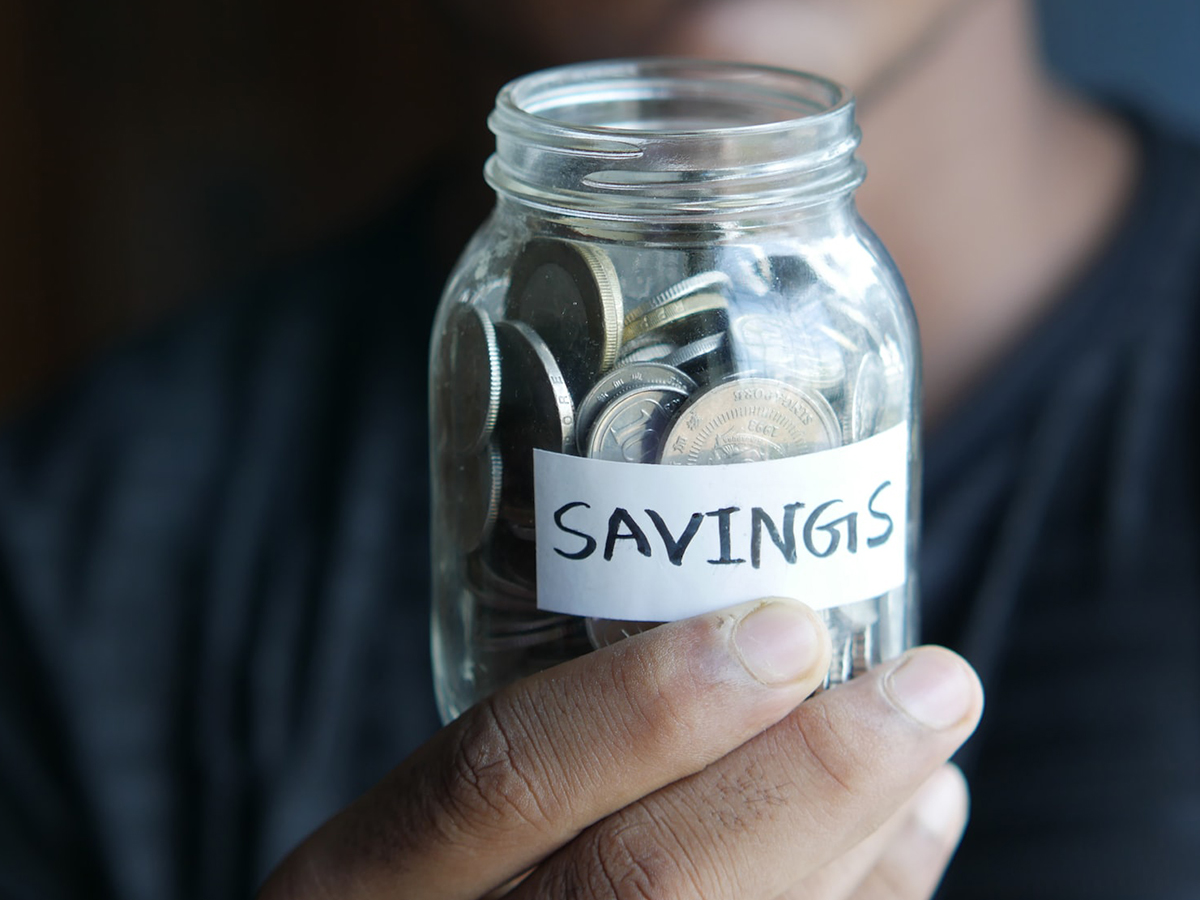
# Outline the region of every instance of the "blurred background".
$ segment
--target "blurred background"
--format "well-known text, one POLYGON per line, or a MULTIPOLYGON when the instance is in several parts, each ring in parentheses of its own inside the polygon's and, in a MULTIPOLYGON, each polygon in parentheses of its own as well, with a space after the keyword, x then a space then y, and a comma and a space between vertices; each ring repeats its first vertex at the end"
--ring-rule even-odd
MULTIPOLYGON (((0 22, 0 418, 47 389, 98 350, 213 290, 366 221, 406 187, 401 176, 423 152, 422 132, 436 122, 401 121, 389 111, 397 92, 419 91, 422 71, 446 77, 446 58, 470 59, 469 48, 433 46, 417 38, 427 5, 375 0, 90 0, 10 0, 0 22)), ((1146 108, 1200 137, 1200 1, 1188 0, 1042 0, 1047 54, 1062 77, 1105 96, 1146 108)), ((487 140, 482 109, 438 112, 477 124, 475 140, 487 140)))

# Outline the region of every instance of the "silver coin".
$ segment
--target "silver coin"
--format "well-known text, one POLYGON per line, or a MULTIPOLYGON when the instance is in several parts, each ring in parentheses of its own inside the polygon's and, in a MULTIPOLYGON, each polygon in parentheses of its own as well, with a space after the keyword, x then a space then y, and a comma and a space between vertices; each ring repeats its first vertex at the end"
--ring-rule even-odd
MULTIPOLYGON (((731 279, 725 272, 713 270, 691 276, 673 285, 653 297, 647 302, 627 312, 624 318, 625 329, 662 307, 693 295, 701 294, 722 293, 731 286, 731 279)), ((651 328, 638 328, 639 333, 651 328)))
POLYGON ((852 639, 852 672, 851 677, 857 677, 869 670, 876 653, 875 647, 874 628, 869 627, 855 633, 852 639))
POLYGON ((696 382, 677 368, 660 363, 636 363, 620 366, 612 370, 596 382, 577 407, 576 426, 577 439, 582 447, 600 411, 615 398, 629 391, 646 387, 674 387, 684 392, 685 396, 696 389, 696 382))
POLYGON ((836 618, 842 622, 849 631, 860 631, 879 621, 880 598, 876 597, 839 606, 832 608, 836 618))
POLYGON ((850 680, 866 672, 870 667, 878 651, 875 620, 860 621, 855 617, 843 614, 844 606, 820 611, 829 632, 832 646, 831 664, 823 686, 827 688, 850 680))
POLYGON ((674 415, 692 391, 672 386, 657 385, 629 391, 613 400, 598 417, 589 434, 587 452, 588 457, 616 462, 653 463, 657 458, 663 437, 669 427, 674 415))
POLYGON ((543 338, 559 364, 572 392, 578 396, 594 378, 608 370, 616 360, 620 344, 623 319, 623 299, 617 273, 609 257, 596 246, 574 242, 537 238, 526 244, 513 266, 511 282, 506 301, 506 317, 529 325, 543 338))
POLYGON ((904 360, 904 354, 894 338, 889 336, 880 324, 873 321, 861 304, 855 304, 845 300, 840 300, 827 303, 830 313, 842 333, 849 335, 864 348, 864 352, 877 354, 882 368, 882 378, 885 384, 876 430, 881 430, 904 419, 909 401, 909 389, 908 367, 904 360))
POLYGON ((665 305, 658 306, 625 326, 624 338, 631 341, 644 334, 652 333, 674 338, 702 337, 725 329, 729 319, 729 301, 725 292, 713 291, 690 293, 665 305))
POLYGON ((862 358, 849 393, 845 434, 849 441, 856 442, 871 436, 877 432, 881 412, 887 400, 888 387, 883 364, 879 357, 872 352, 862 358))
POLYGON ((649 333, 636 340, 624 344, 615 365, 619 367, 630 363, 660 361, 679 348, 674 342, 663 340, 661 336, 655 333, 649 333))
POLYGON ((896 342, 889 340, 880 345, 879 354, 882 365, 886 386, 886 398, 879 414, 878 430, 883 430, 906 419, 912 399, 912 363, 906 360, 906 356, 896 342))
POLYGON ((826 689, 850 680, 854 673, 854 633, 845 629, 844 624, 833 609, 821 610, 821 616, 829 633, 832 650, 830 667, 827 672, 822 686, 826 689))
POLYGON ((677 368, 700 381, 711 382, 724 377, 731 369, 728 353, 728 344, 725 333, 717 333, 694 341, 678 349, 663 359, 661 363, 677 368))
POLYGON ((440 350, 440 361, 437 387, 446 434, 446 447, 453 455, 464 456, 478 453, 490 439, 499 409, 501 380, 500 358, 492 320, 484 310, 469 303, 460 303, 453 307, 447 318, 440 350))
POLYGON ((802 311, 790 320, 763 314, 751 314, 740 316, 732 321, 730 327, 731 352, 739 370, 797 382, 819 390, 833 390, 841 387, 846 375, 842 345, 830 335, 825 324, 818 316, 819 310, 809 310, 807 317, 802 311))
POLYGON ((495 326, 503 373, 500 410, 496 430, 505 463, 505 477, 503 500, 506 509, 533 510, 533 449, 542 449, 560 453, 573 451, 575 443, 575 413, 570 391, 563 375, 545 342, 525 323, 500 321, 495 326))
POLYGON ((710 387, 694 395, 680 412, 665 439, 660 462, 666 464, 689 465, 712 465, 776 459, 838 447, 841 442, 839 422, 827 401, 819 395, 773 379, 753 377, 733 379, 710 387))
POLYGON ((462 550, 470 551, 480 546, 496 522, 499 510, 502 479, 502 462, 500 453, 494 442, 486 445, 482 452, 469 457, 447 460, 445 464, 457 470, 449 475, 445 482, 456 484, 460 489, 456 496, 450 498, 448 514, 457 543, 462 550))

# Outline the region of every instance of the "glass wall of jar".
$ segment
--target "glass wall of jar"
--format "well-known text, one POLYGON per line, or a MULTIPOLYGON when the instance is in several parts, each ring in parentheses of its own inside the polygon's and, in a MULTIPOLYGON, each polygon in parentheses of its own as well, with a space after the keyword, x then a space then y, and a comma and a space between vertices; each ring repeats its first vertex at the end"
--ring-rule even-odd
POLYGON ((504 87, 489 122, 497 143, 484 174, 498 196, 495 210, 466 248, 444 291, 431 342, 433 652, 439 709, 448 720, 500 686, 667 620, 769 594, 794 596, 822 610, 835 644, 828 684, 837 683, 907 649, 914 634, 919 472, 919 350, 912 308, 892 261, 857 212, 852 195, 862 180, 853 98, 843 88, 819 77, 770 68, 676 60, 637 60, 581 64, 537 73, 504 87))

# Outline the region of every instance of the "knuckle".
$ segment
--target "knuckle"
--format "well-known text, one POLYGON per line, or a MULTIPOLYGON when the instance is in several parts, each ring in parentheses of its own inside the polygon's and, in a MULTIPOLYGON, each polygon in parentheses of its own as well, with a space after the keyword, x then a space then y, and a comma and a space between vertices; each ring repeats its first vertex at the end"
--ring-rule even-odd
POLYGON ((529 740, 529 728, 522 724, 517 704, 494 696, 480 703, 451 751, 448 764, 447 808, 456 828, 469 834, 486 834, 517 819, 537 829, 545 828, 552 819, 546 806, 551 796, 547 786, 540 783, 533 742, 529 740))
POLYGON ((701 891, 698 876, 680 847, 647 818, 630 819, 626 815, 621 823, 593 829, 570 864, 564 868, 559 878, 559 890, 551 891, 548 896, 607 898, 613 900, 697 900, 707 895, 701 891))

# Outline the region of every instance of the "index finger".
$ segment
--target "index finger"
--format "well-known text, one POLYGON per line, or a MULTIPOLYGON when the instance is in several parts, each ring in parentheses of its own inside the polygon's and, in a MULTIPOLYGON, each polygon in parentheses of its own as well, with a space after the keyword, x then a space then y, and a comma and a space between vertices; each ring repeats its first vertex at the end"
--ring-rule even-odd
POLYGON ((806 607, 788 600, 746 604, 718 613, 666 625, 512 685, 468 711, 301 846, 261 896, 306 897, 306 885, 321 884, 321 897, 358 898, 396 895, 471 900, 523 872, 601 818, 663 786, 698 771, 785 716, 820 683, 829 664, 829 641, 820 620, 806 607), (274 885, 287 885, 287 893, 273 894, 274 885))

